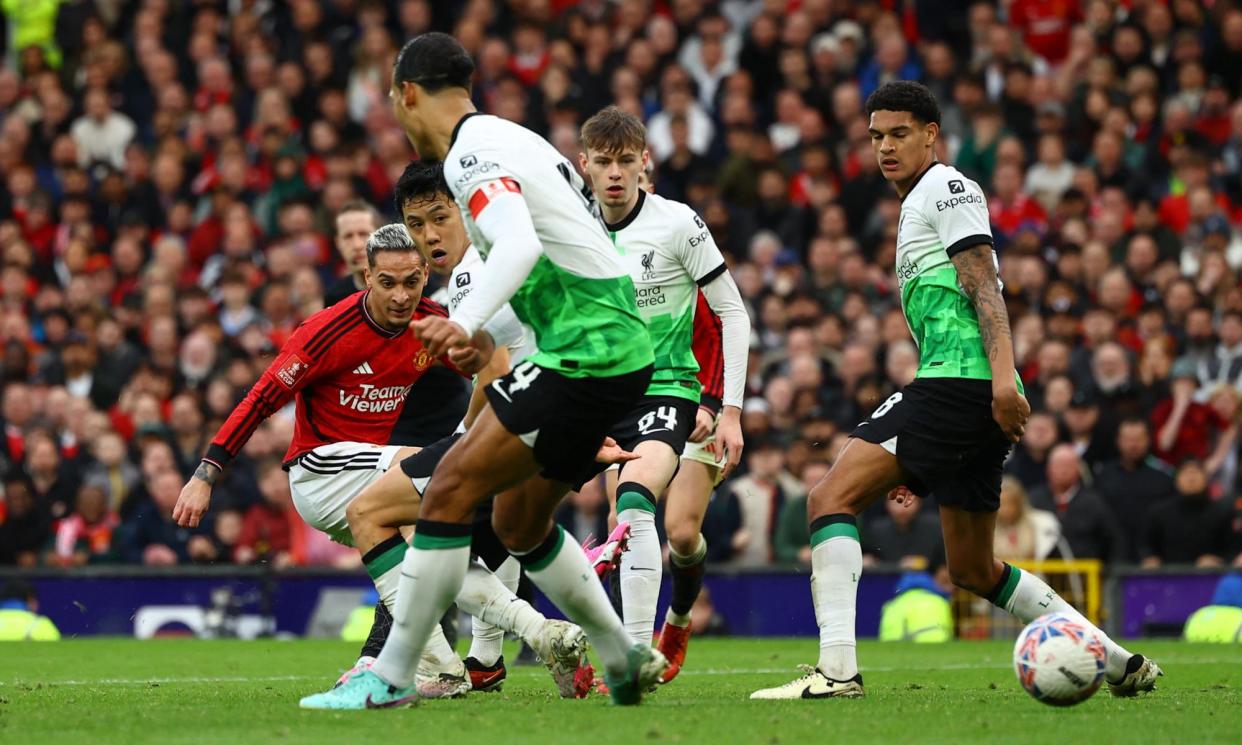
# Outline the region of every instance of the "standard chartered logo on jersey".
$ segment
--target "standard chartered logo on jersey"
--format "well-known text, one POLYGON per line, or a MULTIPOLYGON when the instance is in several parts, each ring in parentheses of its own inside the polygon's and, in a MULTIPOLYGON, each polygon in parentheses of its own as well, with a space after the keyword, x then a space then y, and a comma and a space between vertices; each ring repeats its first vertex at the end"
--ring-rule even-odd
POLYGON ((659 286, 653 286, 649 287, 636 288, 636 303, 639 308, 646 308, 653 307, 665 304, 667 299, 663 292, 663 288, 659 286))
POLYGON ((906 255, 895 269, 895 273, 898 280, 899 288, 904 286, 907 281, 917 275, 919 271, 918 263, 906 255))
POLYGON ((361 413, 390 413, 401 407, 412 386, 376 386, 368 384, 361 384, 358 392, 348 393, 343 389, 339 391, 340 405, 361 413))

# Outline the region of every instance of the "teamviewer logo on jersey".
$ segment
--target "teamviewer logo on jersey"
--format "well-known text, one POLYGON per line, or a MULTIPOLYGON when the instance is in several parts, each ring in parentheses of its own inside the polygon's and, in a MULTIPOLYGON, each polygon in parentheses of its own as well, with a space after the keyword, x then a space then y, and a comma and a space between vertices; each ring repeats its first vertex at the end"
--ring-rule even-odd
POLYGON ((460 164, 462 168, 468 169, 477 165, 477 158, 473 155, 467 155, 460 158, 460 164))
POLYGON ((951 194, 960 194, 965 192, 964 183, 960 180, 949 180, 948 185, 951 194))

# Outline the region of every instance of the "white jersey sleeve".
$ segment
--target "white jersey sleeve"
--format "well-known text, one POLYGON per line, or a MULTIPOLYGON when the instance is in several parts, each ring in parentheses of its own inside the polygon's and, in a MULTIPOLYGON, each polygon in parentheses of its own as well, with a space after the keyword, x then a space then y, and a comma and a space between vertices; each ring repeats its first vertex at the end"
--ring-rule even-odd
MULTIPOLYGON (((512 364, 516 364, 534 352, 531 332, 517 318, 510 305, 506 303, 484 325, 496 344, 508 348, 512 364)), ((476 287, 477 280, 484 268, 484 263, 482 258, 474 247, 470 246, 463 255, 462 259, 452 272, 449 282, 447 304, 451 314, 476 287)))
POLYGON ((681 221, 681 229, 677 238, 677 252, 681 263, 694 282, 701 287, 726 271, 724 258, 711 233, 699 215, 687 206, 680 205, 686 218, 681 221))
POLYGON ((980 186, 952 167, 942 167, 929 172, 929 182, 922 191, 923 211, 926 220, 935 230, 949 258, 961 251, 979 244, 994 245, 986 199, 980 186))

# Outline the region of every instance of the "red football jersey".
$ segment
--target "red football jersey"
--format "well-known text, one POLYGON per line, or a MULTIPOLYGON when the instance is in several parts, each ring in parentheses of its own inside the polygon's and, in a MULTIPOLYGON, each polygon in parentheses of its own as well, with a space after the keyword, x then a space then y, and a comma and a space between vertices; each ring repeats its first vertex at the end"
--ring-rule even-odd
MULTIPOLYGON (((229 417, 210 444, 205 459, 222 467, 238 454, 260 423, 296 397, 296 420, 292 442, 285 458, 287 462, 323 444, 346 441, 385 444, 414 382, 436 361, 408 328, 393 332, 379 325, 368 312, 365 291, 354 294, 304 321, 281 348, 280 353, 229 417)), ((415 311, 414 318, 436 315, 448 317, 446 308, 424 297, 415 311)))
POLYGON ((722 338, 722 322, 710 307, 701 289, 698 294, 694 320, 692 343, 693 352, 699 366, 698 379, 702 386, 701 405, 706 406, 715 412, 719 412, 722 404, 724 369, 722 338))

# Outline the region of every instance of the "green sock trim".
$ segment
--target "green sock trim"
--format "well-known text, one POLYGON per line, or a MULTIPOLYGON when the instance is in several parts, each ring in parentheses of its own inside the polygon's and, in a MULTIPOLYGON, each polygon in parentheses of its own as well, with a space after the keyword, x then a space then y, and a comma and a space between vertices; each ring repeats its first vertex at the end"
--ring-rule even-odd
POLYGON ((376 580, 401 563, 409 545, 403 541, 401 542, 370 561, 365 562, 366 570, 372 579, 376 580))
POLYGON ((565 531, 560 525, 555 526, 556 536, 555 543, 551 549, 542 557, 535 561, 523 566, 528 571, 539 571, 547 567, 556 557, 560 553, 565 541, 565 531))
POLYGON ((1016 567, 1009 565, 1011 569, 1008 580, 998 594, 995 603, 996 606, 1007 610, 1010 602, 1016 590, 1020 580, 1021 570, 1016 567))
POLYGON ((617 512, 619 513, 629 509, 635 509, 644 511, 654 515, 656 512, 656 506, 641 493, 633 491, 627 491, 620 494, 617 501, 617 512))
POLYGON ((820 528, 813 533, 810 538, 810 545, 814 547, 832 538, 841 537, 849 538, 860 543, 860 537, 856 525, 845 523, 833 523, 820 528))
POLYGON ((413 541, 413 548, 424 550, 443 550, 469 547, 471 543, 471 536, 441 536, 427 535, 416 530, 413 541))

